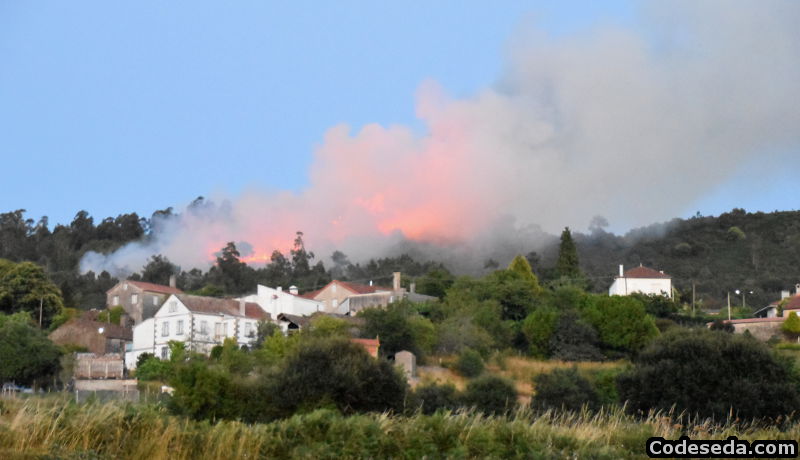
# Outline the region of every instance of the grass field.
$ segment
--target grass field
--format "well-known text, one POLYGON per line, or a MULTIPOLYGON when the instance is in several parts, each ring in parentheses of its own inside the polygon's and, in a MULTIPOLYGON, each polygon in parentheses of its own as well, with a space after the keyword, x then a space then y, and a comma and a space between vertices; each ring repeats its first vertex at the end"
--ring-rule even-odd
POLYGON ((675 439, 684 434, 697 439, 724 439, 731 434, 746 439, 800 439, 800 424, 795 421, 784 422, 782 430, 774 426, 752 426, 737 424, 716 425, 700 420, 679 426, 662 414, 652 414, 641 421, 617 410, 595 414, 547 414, 537 417, 524 410, 511 417, 486 417, 469 412, 404 417, 377 414, 343 417, 334 411, 322 410, 267 424, 250 425, 233 421, 215 423, 194 421, 169 415, 156 406, 115 403, 76 405, 61 398, 36 398, 2 401, 0 420, 0 459, 151 459, 310 458, 569 458, 622 459, 645 458, 644 443, 651 435, 675 439))

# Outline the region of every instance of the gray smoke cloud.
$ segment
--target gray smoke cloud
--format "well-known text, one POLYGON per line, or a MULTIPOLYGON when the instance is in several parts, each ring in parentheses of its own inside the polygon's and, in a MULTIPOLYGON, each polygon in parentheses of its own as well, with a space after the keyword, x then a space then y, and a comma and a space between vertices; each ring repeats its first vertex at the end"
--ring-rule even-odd
POLYGON ((498 247, 531 249, 565 226, 584 229, 594 215, 603 215, 619 229, 671 218, 735 173, 740 165, 757 158, 773 158, 800 147, 800 1, 722 1, 651 2, 643 6, 637 27, 605 26, 556 40, 533 27, 524 27, 509 41, 507 66, 495 85, 464 99, 452 99, 436 82, 423 82, 417 98, 417 114, 428 130, 421 136, 408 127, 368 125, 354 133, 348 126, 331 127, 315 153, 308 188, 298 193, 269 193, 252 190, 236 197, 211 199, 221 205, 186 211, 162 223, 146 242, 132 243, 109 255, 88 253, 82 262, 82 270, 137 271, 151 254, 161 253, 184 268, 208 266, 214 253, 228 241, 246 242, 252 250, 250 261, 265 260, 274 249, 287 251, 296 229, 306 232, 308 246, 322 255, 335 248, 344 250, 354 260, 377 256, 410 240, 434 247, 456 248, 478 261, 498 247))

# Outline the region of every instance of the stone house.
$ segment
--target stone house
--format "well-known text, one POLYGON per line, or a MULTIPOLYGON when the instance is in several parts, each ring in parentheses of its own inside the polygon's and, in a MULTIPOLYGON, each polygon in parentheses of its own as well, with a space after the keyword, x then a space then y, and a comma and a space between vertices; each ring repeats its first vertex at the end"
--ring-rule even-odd
POLYGON ((60 326, 49 334, 50 340, 59 345, 82 347, 92 354, 103 355, 110 353, 124 353, 127 344, 132 341, 132 329, 113 324, 96 321, 86 316, 79 318, 75 318, 60 326))
POLYGON ((127 316, 126 320, 135 324, 139 324, 146 319, 151 318, 170 295, 183 293, 175 285, 175 276, 170 278, 170 285, 168 286, 139 281, 123 280, 107 291, 107 298, 106 305, 108 309, 117 306, 122 306, 127 316))

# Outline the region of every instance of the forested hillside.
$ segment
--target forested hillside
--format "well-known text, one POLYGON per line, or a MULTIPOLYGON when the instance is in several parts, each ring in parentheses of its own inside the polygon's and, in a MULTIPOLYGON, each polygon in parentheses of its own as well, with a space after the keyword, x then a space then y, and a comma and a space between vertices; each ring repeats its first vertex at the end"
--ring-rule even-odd
MULTIPOLYGON (((606 232, 601 225, 595 225, 588 234, 573 233, 583 273, 591 290, 603 293, 611 283, 620 263, 629 268, 641 264, 663 270, 671 275, 685 302, 690 303, 694 283, 698 304, 708 309, 725 304, 727 292, 731 292, 734 306, 741 305, 742 298, 732 293, 737 289, 746 292, 747 307, 763 306, 800 281, 800 212, 747 213, 739 208, 718 217, 697 216, 689 219, 678 219, 633 230, 622 236, 606 232)), ((446 267, 435 261, 416 260, 404 255, 374 259, 362 264, 354 264, 340 251, 331 255, 316 255, 304 247, 302 233, 297 233, 294 247, 289 254, 274 253, 270 263, 262 267, 251 267, 241 262, 235 245, 221 248, 216 265, 207 271, 182 270, 164 257, 156 255, 134 278, 165 284, 170 274, 178 274, 179 287, 209 295, 232 295, 252 290, 255 283, 277 286, 297 285, 302 290, 316 289, 333 278, 361 281, 388 282, 391 272, 399 270, 407 277, 426 277, 417 279, 420 290, 440 296, 453 278, 450 273, 459 274, 465 267, 446 267)), ((147 239, 159 218, 172 214, 168 208, 145 219, 133 213, 96 221, 85 211, 78 212, 70 225, 57 225, 50 230, 46 216, 35 222, 21 210, 0 214, 0 258, 16 262, 29 261, 41 265, 54 283, 61 289, 65 307, 86 308, 103 306, 105 299, 104 292, 117 281, 108 272, 79 274, 78 266, 81 256, 87 251, 109 252, 130 241, 147 239)), ((542 282, 553 281, 560 276, 556 267, 559 239, 553 238, 553 244, 544 248, 530 248, 528 259, 542 282)), ((484 268, 487 272, 508 260, 489 261, 484 268)))
POLYGON ((684 301, 690 302, 693 282, 696 287, 697 298, 704 300, 704 307, 718 307, 726 302, 727 292, 731 292, 733 305, 741 305, 741 297, 734 294, 737 289, 746 293, 746 303, 748 307, 765 305, 779 296, 781 291, 800 283, 800 212, 747 213, 739 208, 716 217, 696 217, 688 219, 679 219, 634 230, 623 236, 616 236, 596 228, 590 235, 576 235, 582 267, 589 277, 594 277, 596 289, 608 288, 620 264, 631 267, 641 264, 662 270, 673 276, 674 284, 681 292, 684 301))

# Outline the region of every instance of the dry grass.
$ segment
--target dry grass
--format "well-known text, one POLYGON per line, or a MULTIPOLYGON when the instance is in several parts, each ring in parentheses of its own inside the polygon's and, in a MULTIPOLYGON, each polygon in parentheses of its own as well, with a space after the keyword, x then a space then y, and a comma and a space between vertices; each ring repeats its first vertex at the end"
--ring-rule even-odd
POLYGON ((154 406, 107 404, 75 405, 66 401, 30 399, 6 402, 0 418, 0 458, 36 458, 87 459, 92 458, 151 459, 307 458, 591 458, 606 459, 645 458, 644 443, 651 435, 674 439, 684 434, 699 439, 724 439, 731 434, 746 439, 800 439, 800 423, 786 421, 783 431, 774 426, 753 426, 737 424, 715 425, 707 420, 695 420, 683 426, 674 424, 671 417, 657 412, 642 420, 627 416, 619 409, 593 414, 548 413, 537 417, 522 409, 513 417, 487 417, 470 412, 404 417, 377 414, 343 417, 329 410, 322 410, 267 424, 248 425, 238 422, 198 422, 168 415, 154 406))

